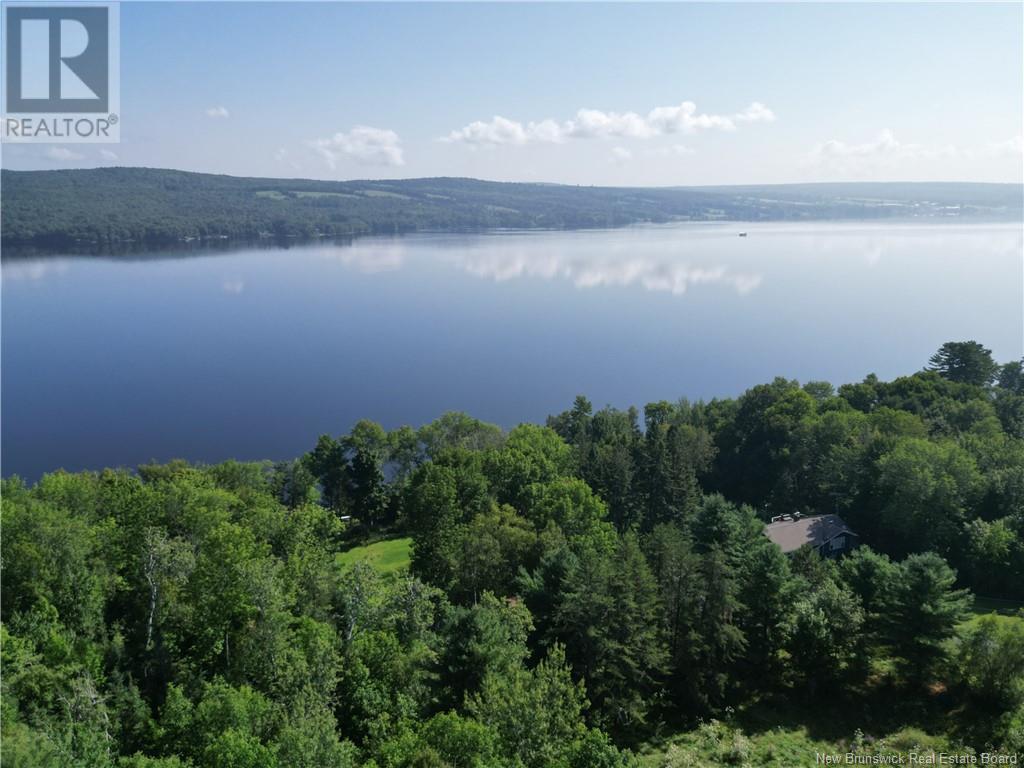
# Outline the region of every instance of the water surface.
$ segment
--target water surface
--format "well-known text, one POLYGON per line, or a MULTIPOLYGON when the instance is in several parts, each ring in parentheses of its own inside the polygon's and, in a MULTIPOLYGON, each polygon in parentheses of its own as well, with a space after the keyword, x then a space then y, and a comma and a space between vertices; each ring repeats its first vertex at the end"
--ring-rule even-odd
POLYGON ((126 465, 182 457, 197 461, 295 457, 312 446, 319 432, 344 433, 357 418, 372 418, 387 426, 424 423, 446 410, 462 410, 506 427, 565 409, 577 393, 621 407, 659 399, 728 397, 775 376, 848 382, 873 372, 886 379, 918 369, 943 341, 974 338, 989 346, 1001 361, 1020 356, 1022 347, 1022 241, 1020 225, 886 224, 696 224, 575 232, 514 232, 359 239, 351 243, 201 254, 185 251, 132 258, 51 257, 2 261, 2 472, 35 478, 44 471, 126 465))

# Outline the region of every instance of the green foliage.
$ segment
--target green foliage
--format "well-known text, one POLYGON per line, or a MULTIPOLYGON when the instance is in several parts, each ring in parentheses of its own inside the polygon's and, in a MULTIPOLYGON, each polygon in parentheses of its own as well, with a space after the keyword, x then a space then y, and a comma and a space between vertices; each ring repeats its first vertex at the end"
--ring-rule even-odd
MULTIPOLYGON (((51 481, 33 497, 22 495, 5 499, 4 507, 2 547, 4 586, 2 593, 3 616, 25 613, 40 603, 50 604, 70 631, 88 636, 100 633, 102 626, 102 607, 110 586, 111 576, 99 556, 99 530, 83 517, 61 507, 37 499, 53 486, 51 481)), ((63 481, 67 476, 48 476, 63 481)))
POLYGON ((717 468, 722 485, 734 490, 729 497, 751 504, 770 503, 782 508, 791 500, 792 470, 790 460, 796 450, 795 442, 801 438, 816 407, 816 401, 795 382, 777 378, 772 384, 755 386, 740 398, 735 418, 717 435, 716 443, 722 460, 717 468))
POLYGON ((427 230, 458 230, 496 228, 534 228, 557 229, 619 226, 639 222, 733 218, 740 221, 761 220, 860 218, 917 215, 930 206, 945 216, 941 201, 960 206, 965 217, 980 209, 988 216, 999 209, 1018 216, 1022 205, 1013 185, 868 184, 808 187, 804 185, 734 188, 655 188, 642 190, 546 184, 502 183, 460 178, 441 178, 339 182, 296 179, 245 178, 157 169, 121 167, 54 171, 3 171, 3 246, 22 243, 63 247, 119 247, 200 241, 222 244, 225 239, 256 239, 284 241, 324 236, 342 237, 427 230))
POLYGON ((684 403, 677 408, 666 402, 648 404, 645 408, 645 432, 642 457, 644 473, 643 494, 645 498, 645 514, 644 521, 647 526, 665 522, 687 523, 693 514, 700 499, 698 476, 709 469, 714 450, 708 431, 685 422, 688 416, 684 403))
POLYGON ((636 410, 620 411, 607 407, 591 415, 592 407, 586 397, 578 396, 571 410, 548 418, 548 425, 573 447, 575 463, 579 474, 596 493, 609 504, 610 519, 621 532, 642 518, 642 501, 637 483, 642 439, 636 410))
POLYGON ((562 644, 576 674, 587 682, 597 722, 609 728, 622 729, 643 723, 666 660, 658 619, 660 609, 656 582, 634 535, 626 534, 611 553, 585 548, 565 576, 550 619, 549 639, 562 644))
POLYGON ((443 766, 447 768, 497 768, 502 765, 497 748, 497 740, 493 731, 479 722, 452 712, 436 715, 422 724, 418 729, 407 731, 397 738, 387 743, 380 749, 377 764, 389 768, 422 768, 426 766, 443 766))
POLYGON ((478 693, 485 678, 489 675, 508 675, 520 666, 528 657, 527 638, 533 626, 529 611, 519 602, 501 600, 490 593, 484 593, 480 602, 468 608, 452 607, 446 617, 444 634, 449 638, 440 658, 439 665, 444 697, 452 708, 463 704, 467 696, 478 693))
POLYGON ((445 451, 455 450, 478 451, 500 447, 504 439, 501 429, 496 426, 480 421, 460 412, 448 412, 433 422, 420 428, 417 435, 426 456, 432 459, 438 459, 445 451))
POLYGON ((955 589, 956 574, 941 557, 933 553, 910 555, 900 566, 896 587, 891 595, 892 605, 889 614, 889 633, 894 652, 900 658, 908 681, 919 683, 924 682, 945 657, 947 640, 955 634, 957 623, 965 618, 971 602, 971 595, 964 590, 955 589))
POLYGON ((1024 622, 1004 620, 990 614, 981 618, 966 629, 960 639, 954 664, 960 681, 974 705, 990 716, 994 713, 1011 712, 1024 703, 1024 622))
POLYGON ((523 504, 525 515, 537 531, 541 531, 554 524, 572 542, 582 543, 587 542, 606 550, 614 547, 615 535, 613 527, 607 522, 608 513, 606 505, 582 480, 571 478, 559 478, 547 483, 536 483, 527 487, 523 504))
POLYGON ((839 573, 843 583, 855 596, 863 613, 864 622, 857 639, 863 650, 871 643, 877 644, 884 641, 888 629, 886 623, 892 597, 897 587, 900 574, 899 566, 895 564, 886 556, 875 552, 868 546, 860 546, 839 563, 839 573))
POLYGON ((477 454, 454 452, 446 455, 445 462, 428 462, 414 474, 406 492, 405 513, 414 536, 411 565, 413 572, 428 582, 444 588, 452 588, 458 576, 458 565, 467 523, 477 515, 489 510, 491 503, 488 482, 481 469, 477 454))
POLYGON ((502 447, 488 452, 485 456, 485 471, 499 502, 510 504, 519 510, 528 506, 530 488, 535 484, 543 484, 569 475, 572 464, 572 453, 570 448, 553 430, 529 424, 522 424, 511 431, 502 447))
POLYGON ((789 649, 793 670, 805 687, 814 692, 821 686, 828 686, 840 681, 853 659, 864 618, 863 611, 853 593, 840 583, 827 579, 796 600, 789 649))
POLYGON ((538 541, 538 535, 526 519, 518 515, 509 507, 495 505, 487 512, 475 516, 466 527, 459 556, 458 575, 451 593, 458 598, 475 600, 486 591, 501 595, 510 595, 514 592, 516 576, 520 567, 530 567, 534 564, 538 541))
POLYGON ((878 491, 885 500, 882 509, 882 521, 893 534, 892 549, 899 553, 931 548, 947 555, 959 537, 970 507, 978 501, 982 480, 974 460, 967 452, 952 442, 933 442, 921 439, 906 439, 897 443, 892 450, 881 456, 876 463, 878 474, 878 491))
POLYGON ((501 754, 514 756, 526 768, 542 768, 560 764, 574 744, 586 734, 580 718, 587 705, 583 684, 573 682, 562 646, 554 645, 546 657, 533 670, 515 669, 506 674, 490 674, 485 677, 480 693, 470 698, 467 711, 497 734, 501 754))
POLYGON ((763 538, 755 542, 742 561, 742 577, 738 599, 746 608, 740 618, 740 625, 746 641, 746 660, 750 668, 745 676, 752 687, 773 685, 781 674, 780 652, 784 647, 800 585, 792 576, 789 561, 779 548, 763 538))
MULTIPOLYGON (((582 397, 543 427, 524 424, 508 433, 455 412, 417 430, 358 422, 347 435, 322 436, 309 454, 293 462, 143 465, 136 472, 52 473, 30 487, 13 477, 0 487, 2 590, 0 594, 0 723, 5 765, 164 768, 243 766, 266 768, 451 766, 483 768, 624 768, 636 762, 621 746, 704 720, 659 757, 664 765, 783 764, 811 741, 799 731, 747 734, 732 726, 753 707, 839 706, 850 721, 871 720, 876 703, 889 700, 968 745, 1024 749, 1024 640, 1014 611, 1024 588, 1024 447, 1015 414, 1019 366, 1009 365, 994 388, 935 371, 839 387, 776 380, 732 400, 648 404, 641 429, 637 410, 598 410, 582 397), (839 511, 863 545, 836 562, 805 546, 786 556, 763 533, 764 520, 777 510, 839 511), (978 605, 1007 615, 964 622, 971 598, 966 585, 986 594, 978 605)), ((941 742, 911 728, 892 737, 894 750, 941 742)), ((844 746, 859 754, 867 744, 858 737, 844 746)))
POLYGON ((724 768, 728 766, 757 766, 767 768, 807 768, 823 764, 817 755, 834 755, 841 761, 850 760, 850 764, 870 764, 879 755, 894 755, 894 759, 902 758, 904 764, 910 764, 910 753, 915 753, 923 761, 939 755, 974 754, 946 738, 929 734, 915 728, 905 728, 876 739, 867 738, 862 732, 854 731, 839 738, 827 740, 803 727, 781 726, 761 731, 750 731, 726 722, 711 720, 694 729, 674 737, 666 744, 659 744, 642 755, 640 764, 648 768, 724 768))
POLYGON ((998 375, 999 367, 993 359, 991 352, 976 341, 967 341, 963 342, 946 342, 930 359, 930 369, 935 371, 945 378, 951 381, 979 386, 990 384, 998 375))

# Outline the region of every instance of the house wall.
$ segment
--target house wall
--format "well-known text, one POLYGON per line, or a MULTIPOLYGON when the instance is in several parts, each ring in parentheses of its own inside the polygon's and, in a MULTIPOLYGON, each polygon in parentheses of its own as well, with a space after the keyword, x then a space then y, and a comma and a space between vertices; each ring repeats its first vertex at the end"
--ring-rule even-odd
POLYGON ((845 554, 853 550, 858 544, 858 537, 853 534, 845 533, 832 538, 816 548, 818 552, 822 557, 831 558, 835 558, 845 554), (833 542, 839 545, 833 548, 833 542))

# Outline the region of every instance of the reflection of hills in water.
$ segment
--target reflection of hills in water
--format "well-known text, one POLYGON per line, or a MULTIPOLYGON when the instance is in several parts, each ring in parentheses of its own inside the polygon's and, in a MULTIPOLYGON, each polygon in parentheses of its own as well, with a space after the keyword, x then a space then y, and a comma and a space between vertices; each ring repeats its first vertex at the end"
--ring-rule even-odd
MULTIPOLYGON (((733 271, 726 265, 699 266, 674 258, 634 257, 622 252, 600 258, 550 243, 542 244, 531 238, 518 238, 514 236, 538 233, 508 231, 497 235, 418 235, 362 238, 358 243, 352 238, 333 239, 329 245, 286 241, 282 243, 263 241, 241 244, 223 241, 195 242, 172 248, 132 250, 128 248, 74 253, 48 253, 29 247, 4 249, 3 276, 7 280, 35 279, 66 273, 69 261, 84 258, 131 262, 159 261, 235 255, 254 250, 283 250, 294 247, 321 253, 365 274, 393 271, 403 267, 410 256, 409 245, 437 242, 430 250, 442 264, 453 266, 470 275, 500 282, 521 278, 564 279, 579 288, 640 286, 647 290, 682 295, 693 286, 719 284, 730 287, 742 295, 754 290, 761 282, 761 274, 733 271)), ((234 281, 224 291, 239 293, 234 281)))
POLYGON ((144 261, 170 259, 182 259, 225 254, 246 250, 287 250, 291 248, 326 242, 339 246, 350 245, 355 238, 349 236, 325 239, 309 238, 271 238, 245 239, 211 238, 153 245, 140 242, 124 242, 113 244, 84 244, 78 247, 65 247, 57 249, 28 245, 4 245, 1 257, 3 262, 31 259, 45 259, 74 257, 101 258, 129 261, 144 261))
MULTIPOLYGON (((776 260, 843 258, 860 253, 862 263, 874 267, 889 254, 911 246, 915 251, 943 249, 951 235, 970 232, 975 239, 981 233, 977 224, 905 222, 884 224, 845 222, 805 224, 780 222, 756 224, 751 228, 728 223, 685 223, 593 230, 558 231, 542 230, 497 230, 469 233, 426 233, 305 240, 289 239, 246 242, 210 239, 154 249, 135 247, 54 253, 27 246, 3 249, 3 279, 8 280, 37 280, 66 273, 70 263, 84 259, 136 262, 214 258, 292 250, 336 261, 363 274, 392 272, 426 259, 479 278, 502 282, 520 279, 562 280, 580 289, 637 286, 646 290, 680 296, 699 286, 722 286, 743 297, 758 288, 776 260)), ((1018 230, 1005 224, 979 225, 991 230, 984 238, 984 252, 994 255, 1021 253, 1024 238, 1018 230)), ((224 282, 224 292, 241 293, 244 281, 231 279, 224 282)))

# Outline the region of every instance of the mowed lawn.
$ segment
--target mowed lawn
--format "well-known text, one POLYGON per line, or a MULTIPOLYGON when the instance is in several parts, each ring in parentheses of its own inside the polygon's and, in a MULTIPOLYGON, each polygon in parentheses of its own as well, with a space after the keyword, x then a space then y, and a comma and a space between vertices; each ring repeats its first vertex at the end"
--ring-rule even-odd
POLYGON ((398 538, 380 541, 364 546, 356 547, 338 554, 337 559, 338 564, 344 568, 348 568, 360 562, 367 563, 379 572, 384 574, 397 572, 409 566, 412 538, 398 538))

